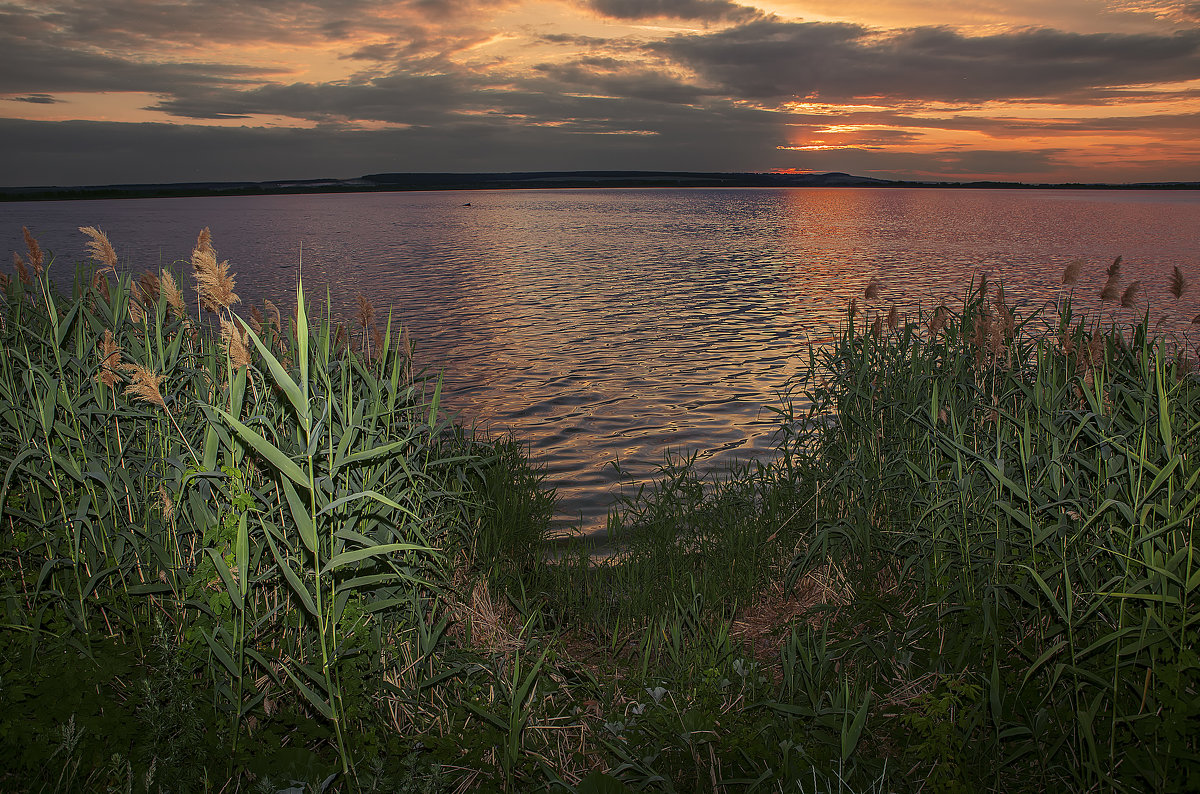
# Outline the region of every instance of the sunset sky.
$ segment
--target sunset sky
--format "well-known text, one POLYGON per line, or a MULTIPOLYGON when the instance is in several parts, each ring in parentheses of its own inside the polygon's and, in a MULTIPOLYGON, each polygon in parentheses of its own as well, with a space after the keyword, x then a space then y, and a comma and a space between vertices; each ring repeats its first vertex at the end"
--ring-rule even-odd
POLYGON ((816 0, 460 0, 0 0, 0 186, 348 177, 377 172, 632 169, 727 171, 841 171, 884 178, 1009 179, 1038 182, 1200 180, 1200 1, 962 0, 955 2, 816 0))

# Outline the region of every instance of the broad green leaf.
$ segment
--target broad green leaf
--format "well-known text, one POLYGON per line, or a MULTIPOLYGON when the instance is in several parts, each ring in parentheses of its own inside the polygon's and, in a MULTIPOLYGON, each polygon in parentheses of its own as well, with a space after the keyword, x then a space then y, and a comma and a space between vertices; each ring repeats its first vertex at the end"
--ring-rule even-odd
POLYGON ((333 711, 328 701, 315 691, 292 672, 290 668, 285 665, 282 669, 297 687, 306 700, 324 717, 329 720, 333 720, 334 716, 333 711))
POLYGON ((300 497, 288 479, 281 480, 290 512, 299 532, 301 539, 308 551, 316 554, 317 548, 317 542, 316 529, 308 506, 300 497))
POLYGON ((300 421, 306 426, 311 422, 310 408, 300 388, 283 367, 279 361, 259 337, 241 318, 237 318, 243 329, 249 336, 258 351, 261 358, 267 363, 268 369, 275 383, 284 393, 295 410, 300 421))
POLYGON ((258 433, 244 424, 222 409, 214 406, 213 408, 235 431, 280 472, 305 489, 309 487, 308 477, 295 462, 290 459, 287 455, 258 433))
POLYGON ((320 510, 318 516, 326 515, 349 503, 363 499, 370 499, 379 503, 400 511, 416 519, 420 518, 412 510, 403 506, 391 499, 375 491, 365 491, 342 497, 330 503, 320 510))
POLYGON ((844 723, 841 739, 841 761, 846 761, 857 746, 865 725, 872 694, 869 690, 848 729, 844 723))
POLYGON ((312 595, 306 588, 303 583, 287 561, 281 554, 271 532, 268 531, 264 533, 277 564, 295 595, 300 599, 303 606, 313 617, 317 617, 318 613, 312 595))
POLYGON ((248 516, 244 511, 239 517, 235 546, 235 562, 238 569, 241 598, 244 599, 248 588, 250 564, 249 535, 248 528, 248 516))
POLYGON ((204 550, 211 557, 219 575, 222 580, 234 606, 239 612, 243 610, 244 603, 241 589, 234 581, 223 556, 213 548, 205 548, 204 550))
POLYGON ((310 396, 309 381, 309 329, 301 274, 298 278, 297 287, 297 302, 296 325, 297 359, 300 378, 300 390, 306 402, 310 396))
POLYGON ((343 465, 366 463, 391 454, 403 448, 412 442, 412 436, 381 446, 354 453, 344 458, 343 465))
POLYGON ((201 631, 207 642, 211 651, 234 678, 240 677, 240 672, 237 665, 228 651, 221 644, 216 641, 215 635, 211 635, 201 627, 201 631))
POLYGON ((390 543, 368 548, 358 549, 341 553, 332 558, 320 571, 322 575, 350 564, 374 557, 403 551, 434 552, 432 548, 423 545, 408 543, 390 543))

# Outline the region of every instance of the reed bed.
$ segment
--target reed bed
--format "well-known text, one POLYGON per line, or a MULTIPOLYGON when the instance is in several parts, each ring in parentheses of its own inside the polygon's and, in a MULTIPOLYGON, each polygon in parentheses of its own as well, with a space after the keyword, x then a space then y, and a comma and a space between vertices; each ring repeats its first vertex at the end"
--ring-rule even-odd
POLYGON ((40 780, 44 790, 90 790, 103 785, 111 751, 152 790, 202 790, 255 779, 244 774, 280 743, 298 745, 271 767, 285 779, 307 764, 355 789, 363 780, 353 761, 388 745, 373 737, 385 725, 412 743, 412 725, 439 694, 427 680, 446 644, 447 611, 462 600, 462 575, 483 527, 499 514, 487 483, 517 477, 525 459, 452 423, 440 407, 440 380, 414 371, 407 337, 390 318, 380 321, 362 300, 357 330, 349 332, 328 314, 315 314, 299 280, 291 317, 269 301, 242 319, 231 265, 219 260, 207 229, 198 236, 187 279, 167 269, 134 278, 124 271, 105 233, 85 226, 93 261, 77 267, 65 293, 51 278, 52 262, 26 231, 28 250, 3 284, 0 326, 0 511, 5 683, 17 709, 67 679, 95 684, 98 707, 75 701, 57 725, 5 723, 17 758, 0 787, 35 788, 37 765, 65 754, 79 775, 40 780), (150 746, 77 710, 105 711, 105 704, 157 736, 150 746), (179 285, 195 285, 189 300, 179 285))
MULTIPOLYGON (((1069 291, 1046 313, 1023 317, 1005 303, 1003 288, 977 283, 958 307, 937 307, 917 322, 900 325, 851 316, 836 343, 815 356, 808 413, 785 421, 784 455, 811 461, 819 502, 811 530, 790 564, 791 581, 827 561, 849 562, 868 597, 885 597, 886 656, 864 636, 845 643, 845 656, 872 672, 875 688, 926 679, 925 705, 954 702, 953 715, 943 714, 950 755, 933 754, 932 782, 947 786, 989 783, 1003 790, 1024 779, 1035 787, 1079 790, 1182 791, 1199 786, 1200 670, 1196 665, 1197 529, 1200 399, 1191 337, 1154 337, 1147 313, 1123 327, 1115 318, 1077 317, 1069 291)), ((1119 257, 1106 273, 1105 301, 1121 295, 1119 257)), ((1177 267, 1169 285, 1176 300, 1187 287, 1177 267)))
MULTIPOLYGON (((975 282, 957 305, 937 305, 906 319, 880 299, 882 284, 873 279, 834 337, 806 352, 810 366, 782 411, 777 459, 747 463, 705 481, 686 457, 668 462, 656 484, 628 498, 609 521, 622 543, 614 561, 565 560, 553 601, 631 665, 628 678, 645 692, 667 691, 679 699, 659 726, 613 744, 629 780, 671 781, 683 791, 769 788, 817 772, 818 788, 955 791, 1188 791, 1200 786, 1200 673, 1196 653, 1200 573, 1194 544, 1200 493, 1200 391, 1192 336, 1154 336, 1149 311, 1130 311, 1142 284, 1122 285, 1119 258, 1105 272, 1100 314, 1084 317, 1073 308, 1081 262, 1069 266, 1058 299, 1027 316, 1006 302, 1002 285, 975 282), (671 732, 692 719, 702 733, 671 732)), ((1188 287, 1177 267, 1160 302, 1177 301, 1188 287)))
POLYGON ((36 239, 0 288, 0 455, 2 459, 0 734, 11 749, 0 787, 42 791, 277 791, 296 781, 322 791, 1022 791, 1188 791, 1200 788, 1200 665, 1197 658, 1200 387, 1190 335, 1156 336, 1149 317, 1154 300, 1177 301, 1191 287, 1176 268, 1162 297, 1122 280, 1119 258, 1104 272, 1099 315, 1074 309, 1081 262, 1068 267, 1057 300, 1028 315, 1007 303, 1001 286, 976 282, 961 300, 905 316, 885 303, 886 285, 874 278, 835 333, 801 352, 809 366, 779 410, 778 454, 701 477, 691 456, 668 458, 654 483, 622 497, 608 519, 612 556, 583 544, 552 548, 547 537, 555 498, 518 439, 482 439, 445 417, 437 379, 413 371, 409 340, 363 298, 349 326, 311 309, 299 282, 291 316, 269 301, 240 314, 234 274, 202 232, 186 276, 167 270, 132 278, 101 231, 85 228, 95 262, 76 268, 69 291, 57 290, 36 239))

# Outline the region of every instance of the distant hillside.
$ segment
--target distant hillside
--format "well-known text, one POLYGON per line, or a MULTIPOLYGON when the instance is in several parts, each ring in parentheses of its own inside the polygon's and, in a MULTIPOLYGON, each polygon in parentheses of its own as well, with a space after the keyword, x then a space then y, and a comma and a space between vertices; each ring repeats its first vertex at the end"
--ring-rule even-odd
POLYGON ((1172 182, 1129 184, 1032 184, 1008 182, 954 182, 885 180, 842 173, 744 173, 645 171, 556 171, 550 172, 476 173, 386 173, 366 175, 355 179, 321 179, 256 182, 200 182, 157 184, 128 184, 93 186, 41 186, 0 188, 0 201, 10 201, 239 195, 427 190, 678 187, 887 187, 988 188, 1036 189, 1045 188, 1126 189, 1200 189, 1200 182, 1172 182))

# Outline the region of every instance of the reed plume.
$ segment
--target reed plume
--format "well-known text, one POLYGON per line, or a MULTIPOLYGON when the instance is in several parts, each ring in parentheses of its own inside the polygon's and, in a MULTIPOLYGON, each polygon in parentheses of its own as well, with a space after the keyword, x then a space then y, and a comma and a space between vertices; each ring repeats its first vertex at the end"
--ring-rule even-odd
POLYGON ((1059 333, 1058 342, 1060 351, 1065 355, 1069 355, 1074 351, 1075 347, 1074 338, 1069 329, 1064 327, 1059 333))
POLYGON ((95 227, 79 227, 79 231, 90 238, 86 246, 92 258, 114 272, 118 261, 116 254, 106 234, 95 227))
POLYGON ((34 275, 40 275, 43 269, 44 261, 44 256, 39 244, 27 227, 23 226, 22 229, 23 236, 29 253, 29 261, 34 271, 34 275))
POLYGON ((150 370, 137 363, 122 364, 119 368, 131 373, 131 383, 127 385, 124 393, 134 399, 150 403, 163 410, 176 430, 195 463, 199 466, 199 459, 190 443, 167 406, 161 391, 161 384, 165 379, 166 375, 156 375, 150 370))
POLYGON ((111 389, 120 381, 117 371, 119 364, 121 349, 116 343, 112 331, 106 328, 99 352, 100 360, 100 367, 95 379, 101 384, 111 389))
POLYGON ((1110 276, 1106 282, 1100 293, 1100 301, 1107 302, 1115 300, 1121 295, 1121 291, 1119 282, 1119 278, 1110 276))
POLYGON ((1061 279, 1062 285, 1073 285, 1077 283, 1081 270, 1085 262, 1083 259, 1076 259, 1069 263, 1064 269, 1061 279))
POLYGON ((128 303, 128 314, 131 322, 135 325, 140 325, 144 321, 146 314, 143 304, 143 297, 141 291, 136 283, 131 283, 129 292, 130 296, 128 303))
POLYGON ((1123 308, 1131 308, 1136 300, 1142 286, 1142 282, 1137 280, 1128 285, 1121 296, 1120 303, 1123 308))
POLYGON ((928 322, 928 330, 930 338, 936 337, 941 330, 947 325, 949 318, 949 311, 944 305, 939 305, 933 311, 928 322))
MULTIPOLYGON (((1001 299, 996 305, 996 309, 999 319, 999 327, 1003 334, 1007 338, 1012 338, 1015 333, 1015 316, 1011 310, 1001 299)), ((1002 296, 1002 290, 998 290, 998 295, 1002 296)))
POLYGON ((1118 255, 1107 269, 1106 274, 1106 280, 1111 280, 1119 278, 1123 259, 1123 256, 1118 255))
POLYGON ((180 319, 186 320, 186 306, 181 291, 171 273, 164 268, 160 273, 158 281, 160 293, 164 296, 168 304, 180 319))
POLYGON ((160 387, 166 375, 157 375, 139 364, 132 363, 123 365, 122 368, 131 373, 131 383, 125 388, 125 393, 135 399, 150 403, 166 410, 166 405, 160 387))
POLYGON ((976 317, 973 327, 971 343, 975 351, 976 366, 982 367, 988 352, 993 331, 991 314, 985 310, 976 317))
POLYGON ((194 271, 201 307, 206 310, 216 313, 228 309, 241 300, 235 292, 235 282, 229 271, 229 261, 217 262, 215 249, 211 246, 211 234, 207 227, 200 234, 191 259, 194 271))
POLYGON ((250 316, 249 324, 252 330, 257 334, 261 336, 265 319, 261 311, 255 303, 249 304, 250 316))
POLYGON ((215 258, 216 252, 212 245, 212 235, 209 227, 205 227, 198 233, 197 241, 194 250, 202 252, 211 255, 215 258))
POLYGON ((889 330, 894 332, 897 328, 899 323, 899 313, 897 308, 893 303, 887 316, 886 324, 889 330))
POLYGON ((106 303, 111 300, 113 296, 109 294, 108 285, 108 275, 106 270, 98 270, 91 276, 91 288, 100 293, 106 303))
POLYGON ((876 298, 881 290, 882 285, 878 277, 873 276, 869 281, 863 293, 863 297, 868 301, 876 298))
POLYGON ((158 490, 164 519, 169 522, 172 521, 175 513, 175 505, 165 487, 159 483, 158 490))
POLYGON ((139 276, 138 283, 140 287, 142 295, 141 296, 147 308, 151 308, 158 300, 160 293, 160 281, 159 277, 150 271, 146 271, 139 276))
POLYGON ((361 292, 357 296, 357 302, 358 308, 356 314, 356 318, 365 331, 374 325, 375 317, 375 312, 372 304, 361 292))
POLYGON ((221 316, 220 323, 222 348, 228 356, 235 370, 250 366, 249 337, 244 326, 239 327, 234 321, 221 316))
POLYGON ((264 307, 267 314, 267 318, 270 322, 276 334, 279 335, 282 333, 282 324, 280 311, 274 303, 268 299, 264 299, 264 307))
POLYGON ((1181 298, 1187 287, 1187 283, 1178 265, 1175 265, 1172 274, 1170 281, 1170 290, 1173 296, 1177 299, 1181 298))
POLYGON ((30 275, 24 261, 19 253, 13 252, 14 262, 14 267, 22 283, 27 286, 31 286, 32 282, 30 275))

